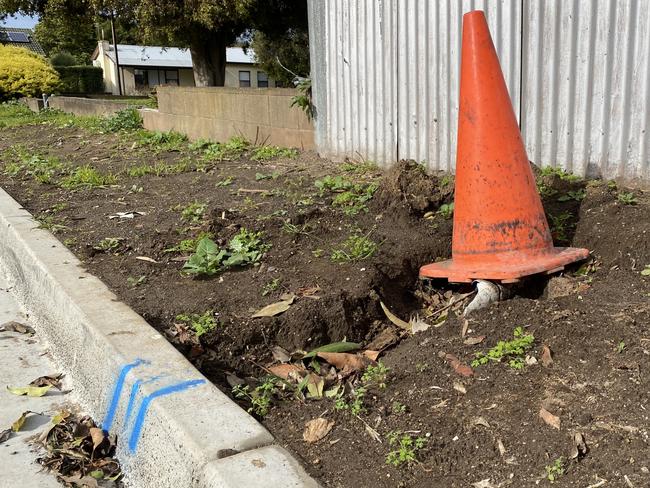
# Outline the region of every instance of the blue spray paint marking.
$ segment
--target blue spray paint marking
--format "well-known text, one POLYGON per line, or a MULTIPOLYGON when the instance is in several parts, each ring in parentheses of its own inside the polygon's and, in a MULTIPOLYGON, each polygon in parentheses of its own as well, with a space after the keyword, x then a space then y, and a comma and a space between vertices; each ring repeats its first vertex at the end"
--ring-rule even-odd
POLYGON ((124 425, 127 425, 134 408, 137 394, 141 385, 147 384, 155 381, 163 377, 163 374, 158 376, 154 376, 149 379, 144 381, 140 379, 136 380, 132 387, 127 407, 125 416, 124 425))
POLYGON ((114 420, 120 397, 126 377, 130 370, 142 364, 148 363, 147 361, 140 359, 136 359, 134 362, 124 365, 120 371, 118 378, 115 384, 111 401, 104 420, 102 424, 102 429, 107 432, 109 432, 112 426, 114 420))
POLYGON ((183 391, 200 385, 207 382, 203 379, 191 380, 171 385, 155 391, 144 398, 141 403, 140 408, 137 414, 131 435, 129 439, 129 448, 131 452, 134 452, 137 447, 142 429, 148 409, 152 401, 156 398, 183 391))

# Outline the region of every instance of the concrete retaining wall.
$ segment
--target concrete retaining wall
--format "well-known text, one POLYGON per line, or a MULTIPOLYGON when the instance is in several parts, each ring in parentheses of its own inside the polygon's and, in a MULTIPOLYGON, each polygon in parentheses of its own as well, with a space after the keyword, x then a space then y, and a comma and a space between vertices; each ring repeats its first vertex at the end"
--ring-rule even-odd
POLYGON ((191 139, 205 139, 221 141, 240 135, 258 144, 269 144, 307 149, 314 148, 314 132, 313 125, 299 108, 291 107, 291 99, 297 92, 292 89, 254 89, 248 88, 242 89, 218 87, 199 88, 191 87, 158 87, 158 110, 141 109, 145 129, 163 131, 173 130, 185 134, 191 139))
POLYGON ((39 98, 30 97, 28 98, 22 98, 21 101, 25 104, 34 112, 38 112, 43 109, 44 105, 43 99, 39 98))
POLYGON ((109 115, 123 109, 127 108, 127 104, 114 102, 108 100, 61 96, 54 96, 49 99, 48 103, 51 108, 59 109, 65 112, 71 113, 82 116, 96 116, 109 115))

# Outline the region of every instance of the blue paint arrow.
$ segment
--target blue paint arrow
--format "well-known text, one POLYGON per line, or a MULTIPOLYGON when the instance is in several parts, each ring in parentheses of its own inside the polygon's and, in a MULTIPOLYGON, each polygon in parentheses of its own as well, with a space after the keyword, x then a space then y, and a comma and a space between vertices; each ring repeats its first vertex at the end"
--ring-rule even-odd
POLYGON ((112 426, 115 416, 121 394, 127 374, 134 368, 142 364, 147 364, 147 361, 138 358, 134 362, 124 365, 121 369, 114 387, 112 396, 109 407, 102 425, 102 429, 107 432, 109 432, 112 426))

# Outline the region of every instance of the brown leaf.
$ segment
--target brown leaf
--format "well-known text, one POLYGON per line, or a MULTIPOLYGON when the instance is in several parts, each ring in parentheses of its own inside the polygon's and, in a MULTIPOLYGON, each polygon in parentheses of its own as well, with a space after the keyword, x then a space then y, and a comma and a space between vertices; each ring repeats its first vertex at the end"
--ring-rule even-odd
POLYGON ((73 476, 59 476, 58 478, 74 487, 85 488, 98 488, 99 486, 96 479, 89 476, 80 477, 82 475, 75 475, 73 476))
POLYGON ((464 319, 462 324, 461 331, 461 338, 465 337, 466 334, 469 327, 469 323, 468 319, 464 319))
POLYGON ((268 368, 271 373, 283 379, 289 379, 293 376, 294 378, 301 375, 299 374, 306 370, 304 368, 297 366, 293 364, 283 363, 284 364, 275 365, 268 368))
POLYGON ((449 363, 456 373, 461 375, 467 377, 473 376, 474 373, 471 367, 463 363, 455 356, 451 354, 446 354, 445 358, 449 363))
POLYGON ((59 374, 41 376, 33 380, 29 385, 39 387, 47 386, 51 386, 61 391, 61 379, 64 375, 61 373, 57 373, 59 374))
POLYGON ((363 355, 372 361, 377 361, 378 356, 380 355, 380 351, 370 350, 366 350, 362 352, 363 355))
POLYGON ((546 424, 554 428, 559 430, 561 421, 558 416, 554 415, 544 408, 542 407, 540 410, 539 415, 546 424))
POLYGON ((290 361, 291 357, 289 353, 283 348, 279 346, 274 346, 272 349, 273 358, 282 363, 286 363, 290 361))
POLYGON ((401 319, 392 313, 382 301, 380 301, 380 305, 384 312, 386 316, 392 323, 401 328, 409 332, 412 332, 412 328, 410 324, 401 319))
POLYGON ((476 345, 484 341, 485 337, 486 336, 475 336, 473 337, 469 337, 464 340, 464 344, 467 345, 476 345))
POLYGON ((330 364, 341 370, 354 371, 359 371, 365 368, 370 362, 368 358, 362 355, 344 353, 318 352, 317 356, 323 359, 330 364))
POLYGON ((292 300, 283 300, 266 306, 256 312, 252 316, 252 318, 268 317, 272 317, 278 315, 287 311, 290 307, 293 302, 293 298, 292 300))
POLYGON ((10 428, 0 432, 0 443, 3 443, 7 441, 11 436, 13 432, 12 428, 10 428))
POLYGON ((579 432, 575 432, 573 436, 573 442, 571 452, 569 458, 571 459, 575 459, 586 454, 587 452, 587 446, 583 435, 579 432))
POLYGON ((35 331, 32 327, 21 323, 16 321, 10 321, 0 325, 0 331, 10 331, 17 332, 23 334, 27 334, 34 335, 35 331))
POLYGON ((368 345, 368 349, 381 351, 387 348, 396 343, 400 339, 394 328, 388 327, 380 332, 368 345))
POLYGON ((90 435, 93 442, 93 450, 94 450, 104 441, 105 437, 103 430, 99 428, 93 427, 92 426, 89 430, 90 435))
POLYGON ((320 286, 316 285, 317 286, 309 287, 304 287, 300 288, 296 291, 296 295, 303 297, 317 298, 321 298, 319 297, 313 296, 321 290, 320 286))
POLYGON ((303 439, 308 443, 315 443, 327 436, 333 427, 335 421, 329 421, 326 419, 318 417, 320 418, 312 419, 305 424, 305 429, 303 433, 303 439))
POLYGON ((543 367, 549 367, 553 364, 552 353, 551 349, 547 345, 543 345, 541 355, 541 360, 543 367))
POLYGON ((324 383, 325 383, 323 378, 313 373, 310 373, 307 385, 308 394, 307 395, 308 398, 322 398, 323 396, 324 383))

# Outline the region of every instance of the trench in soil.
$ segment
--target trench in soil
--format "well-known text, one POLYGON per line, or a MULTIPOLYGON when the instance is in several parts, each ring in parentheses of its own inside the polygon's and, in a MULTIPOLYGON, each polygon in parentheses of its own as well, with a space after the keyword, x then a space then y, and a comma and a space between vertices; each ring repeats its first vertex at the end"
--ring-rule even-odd
MULTIPOLYGON (((126 136, 88 134, 78 129, 38 125, 2 130, 0 156, 5 166, 16 159, 10 147, 19 145, 29 152, 58 157, 74 166, 90 163, 102 172, 120 174, 117 186, 68 192, 55 184, 43 185, 24 174, 0 177, 3 187, 56 234, 90 270, 182 351, 205 375, 230 395, 229 375, 259 379, 272 361, 272 347, 306 350, 343 339, 369 345, 380 333, 394 328, 381 309, 380 300, 404 320, 423 306, 420 292, 467 291, 436 280, 426 285, 416 277, 420 265, 450 257, 452 222, 438 211, 453 199, 453 179, 444 174, 426 175, 418 164, 404 162, 387 173, 337 165, 305 152, 295 158, 258 162, 246 157, 218 162, 204 172, 190 171, 164 176, 127 177, 123 170, 141 164, 195 162, 202 156, 186 149, 174 153, 137 146, 126 136), (184 253, 165 252, 186 238, 210 231, 219 245, 224 245, 243 228, 262 232, 272 246, 258 266, 230 270, 206 280, 181 276, 184 253), (380 185, 364 212, 349 216, 331 204, 337 193, 319 193, 313 182, 336 174, 356 183, 380 185), (214 310, 220 326, 192 345, 171 334, 177 314, 201 313, 214 310), (351 235, 364 235, 380 246, 371 258, 339 265, 329 257, 351 235), (299 295, 286 313, 272 318, 251 319, 252 313, 289 292, 299 295), (193 223, 181 220, 179 208, 194 202, 206 203, 205 218, 193 223), (104 238, 120 238, 116 252, 100 252, 95 248, 104 238), (146 213, 131 220, 109 219, 109 215, 132 210, 146 213), (317 287, 316 297, 301 296, 298 291, 317 287), (140 255, 157 260, 157 264, 134 259, 140 255), (231 178, 229 186, 214 186, 231 178)), ((572 181, 563 175, 536 172, 556 244, 590 248, 594 258, 586 276, 579 264, 568 268, 560 278, 533 277, 515 288, 514 298, 491 306, 468 319, 468 337, 486 336, 481 344, 467 345, 460 335, 464 320, 453 310, 442 325, 402 339, 382 353, 381 360, 390 369, 385 388, 370 388, 360 417, 335 409, 333 400, 276 401, 262 422, 324 486, 420 486, 463 487, 484 479, 519 487, 548 483, 546 468, 562 457, 565 472, 554 486, 586 486, 601 479, 649 486, 650 450, 648 444, 648 379, 646 371, 650 345, 649 279, 639 274, 650 261, 648 194, 634 190, 636 204, 627 205, 618 200, 623 190, 603 182, 572 181), (473 378, 460 377, 440 355, 453 354, 466 363, 501 340, 508 340, 518 325, 536 336, 531 356, 539 358, 544 344, 554 352, 554 363, 549 369, 537 364, 516 372, 499 362, 476 368, 473 378), (390 431, 415 432, 429 439, 414 463, 397 467, 386 464, 390 431), (304 423, 321 415, 336 422, 328 436, 313 445, 303 442, 304 423), (573 433, 582 432, 590 450, 572 459, 573 433), (538 417, 542 406, 562 420, 560 429, 551 428, 538 417), (379 432, 379 441, 368 434, 368 426, 379 432)))

